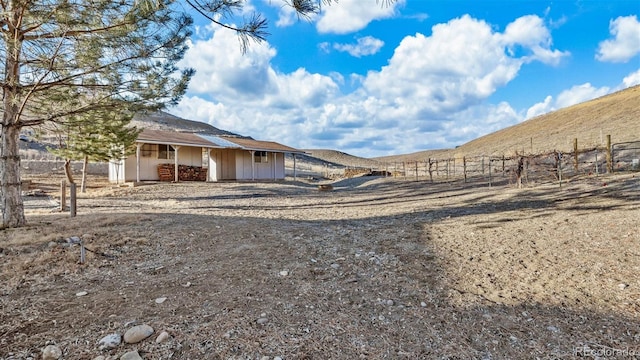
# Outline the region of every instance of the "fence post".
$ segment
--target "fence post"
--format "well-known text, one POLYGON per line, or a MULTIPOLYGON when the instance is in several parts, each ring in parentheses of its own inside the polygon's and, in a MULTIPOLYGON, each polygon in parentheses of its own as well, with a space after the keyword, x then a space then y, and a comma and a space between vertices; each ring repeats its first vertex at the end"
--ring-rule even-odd
POLYGON ((491 159, 489 156, 488 162, 488 166, 489 182, 489 187, 493 186, 492 185, 492 181, 491 166, 491 159))
POLYGON ((596 147, 595 154, 595 172, 597 177, 599 176, 598 161, 598 150, 596 147))
POLYGON ((607 173, 613 173, 613 154, 611 142, 611 135, 606 135, 606 155, 607 169, 607 173))
POLYGON ((65 180, 61 180, 60 191, 60 211, 63 212, 65 211, 66 205, 66 182, 65 180))
POLYGON ((432 163, 431 158, 428 158, 428 169, 430 182, 433 183, 433 178, 432 167, 432 163))
POLYGON ((504 178, 505 174, 505 156, 503 153, 502 158, 502 175, 504 178))
POLYGON ((481 162, 481 169, 483 176, 485 173, 485 157, 483 154, 481 162))
POLYGON ((557 169, 559 181, 559 187, 562 187, 562 154, 561 152, 557 152, 557 157, 558 169, 557 169))
POLYGON ((467 183, 467 179, 466 156, 463 156, 463 171, 464 183, 467 183))
POLYGON ((574 158, 574 168, 577 175, 579 171, 578 154, 578 139, 576 138, 575 137, 573 142, 574 158))
POLYGON ((76 214, 76 184, 74 183, 70 183, 70 216, 75 218, 76 214))
POLYGON ((416 181, 420 180, 419 179, 418 172, 418 160, 416 160, 415 165, 415 169, 416 181))

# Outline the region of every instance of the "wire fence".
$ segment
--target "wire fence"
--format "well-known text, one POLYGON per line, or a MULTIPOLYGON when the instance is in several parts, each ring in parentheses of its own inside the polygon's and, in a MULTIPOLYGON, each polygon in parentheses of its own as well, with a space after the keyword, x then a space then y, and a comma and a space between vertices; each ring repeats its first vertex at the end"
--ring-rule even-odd
POLYGON ((418 161, 384 163, 375 168, 348 168, 344 170, 344 176, 379 175, 409 180, 437 182, 460 180, 471 183, 506 184, 522 185, 549 182, 563 182, 578 176, 597 176, 607 173, 627 171, 640 171, 640 141, 613 144, 609 146, 584 149, 578 149, 576 140, 573 151, 552 151, 544 153, 507 156, 468 156, 444 158, 430 158, 418 161))

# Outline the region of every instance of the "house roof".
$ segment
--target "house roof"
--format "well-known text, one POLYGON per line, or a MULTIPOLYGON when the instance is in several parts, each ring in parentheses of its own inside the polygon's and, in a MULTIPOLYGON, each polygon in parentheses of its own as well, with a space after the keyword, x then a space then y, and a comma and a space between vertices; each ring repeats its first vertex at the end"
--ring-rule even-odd
POLYGON ((144 129, 139 135, 137 141, 139 143, 162 144, 166 144, 184 146, 190 146, 210 148, 239 149, 253 151, 265 151, 287 153, 304 153, 303 151, 274 142, 266 141, 261 141, 247 138, 225 137, 210 135, 177 132, 157 130, 144 129))

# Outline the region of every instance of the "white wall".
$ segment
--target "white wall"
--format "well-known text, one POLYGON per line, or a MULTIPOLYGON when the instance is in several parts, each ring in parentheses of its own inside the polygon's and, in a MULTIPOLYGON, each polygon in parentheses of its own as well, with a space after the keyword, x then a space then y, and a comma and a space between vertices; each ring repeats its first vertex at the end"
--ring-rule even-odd
MULTIPOLYGON (((158 169, 158 165, 163 164, 175 164, 175 159, 158 159, 158 151, 152 151, 149 156, 144 157, 140 156, 140 181, 159 181, 158 169)), ((202 166, 202 147, 191 147, 181 146, 177 152, 179 165, 196 166, 202 166)), ((125 163, 124 174, 119 174, 120 181, 137 181, 137 175, 136 154, 126 157, 125 163)), ((114 172, 115 168, 110 168, 110 181, 115 182, 115 176, 114 172)))
MULTIPOLYGON (((268 153, 268 163, 254 163, 253 175, 256 180, 280 180, 285 178, 284 171, 284 153, 268 153)), ((252 160, 251 151, 238 151, 236 157, 237 168, 236 173, 237 179, 246 180, 252 180, 252 160)))

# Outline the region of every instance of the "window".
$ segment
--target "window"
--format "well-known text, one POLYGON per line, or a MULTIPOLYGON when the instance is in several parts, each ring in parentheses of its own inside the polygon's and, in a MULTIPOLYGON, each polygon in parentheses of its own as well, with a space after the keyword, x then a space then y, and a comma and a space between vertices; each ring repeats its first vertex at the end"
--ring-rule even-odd
POLYGON ((265 151, 255 151, 254 155, 255 163, 268 163, 268 153, 265 151))
POLYGON ((209 150, 211 149, 206 148, 202 148, 202 167, 204 168, 208 168, 209 158, 209 150))
POLYGON ((157 145, 149 144, 143 144, 140 150, 140 153, 141 157, 151 157, 157 145))
POLYGON ((159 149, 158 154, 158 159, 175 159, 175 149, 170 145, 158 145, 159 149))

